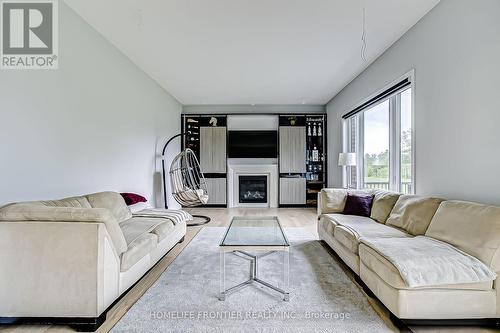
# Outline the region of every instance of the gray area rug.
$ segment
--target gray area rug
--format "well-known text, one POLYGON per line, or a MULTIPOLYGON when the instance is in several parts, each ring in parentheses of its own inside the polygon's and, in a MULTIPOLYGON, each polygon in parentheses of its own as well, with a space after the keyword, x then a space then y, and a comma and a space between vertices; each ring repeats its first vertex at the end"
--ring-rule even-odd
MULTIPOLYGON (((290 302, 283 302, 280 294, 257 285, 251 285, 227 297, 226 301, 218 301, 219 283, 219 243, 226 228, 207 227, 202 229, 155 283, 113 328, 112 332, 304 332, 392 332, 369 304, 366 298, 358 288, 346 275, 325 248, 303 228, 287 228, 286 233, 292 245, 290 255, 290 302)), ((232 254, 226 254, 226 288, 248 279, 249 261, 232 254)), ((259 260, 259 276, 280 286, 283 274, 281 253, 277 252, 259 260)))

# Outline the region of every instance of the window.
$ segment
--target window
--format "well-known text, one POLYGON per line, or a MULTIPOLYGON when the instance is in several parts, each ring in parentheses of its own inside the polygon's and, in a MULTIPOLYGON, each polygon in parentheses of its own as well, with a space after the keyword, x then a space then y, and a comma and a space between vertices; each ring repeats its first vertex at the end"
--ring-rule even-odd
POLYGON ((357 153, 358 160, 357 167, 351 168, 351 173, 347 175, 346 183, 355 184, 359 187, 365 188, 391 190, 409 194, 414 193, 414 175, 412 113, 412 90, 408 80, 407 85, 398 87, 375 102, 368 103, 366 107, 358 109, 353 115, 353 111, 344 117, 346 123, 345 128, 347 132, 345 137, 346 141, 344 147, 348 151, 357 153))
POLYGON ((390 134, 389 111, 389 102, 388 100, 366 110, 363 115, 364 146, 363 155, 363 182, 367 188, 379 188, 388 190, 390 181, 389 174, 389 157, 390 143, 389 138, 390 134))

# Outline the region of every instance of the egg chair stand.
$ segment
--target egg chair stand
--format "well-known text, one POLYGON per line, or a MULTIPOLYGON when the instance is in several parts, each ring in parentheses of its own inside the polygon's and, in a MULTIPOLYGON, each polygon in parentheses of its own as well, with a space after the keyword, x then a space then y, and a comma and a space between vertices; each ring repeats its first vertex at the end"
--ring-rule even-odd
MULTIPOLYGON (((207 203, 209 198, 205 179, 195 154, 191 149, 186 148, 174 158, 171 164, 169 172, 172 196, 182 207, 196 207, 207 203)), ((162 177, 164 200, 164 208, 168 209, 166 184, 165 153, 168 146, 175 138, 185 135, 183 132, 170 138, 163 147, 162 154, 162 177)), ((211 218, 203 215, 192 215, 198 222, 188 222, 186 226, 196 226, 203 225, 210 222, 211 218)))

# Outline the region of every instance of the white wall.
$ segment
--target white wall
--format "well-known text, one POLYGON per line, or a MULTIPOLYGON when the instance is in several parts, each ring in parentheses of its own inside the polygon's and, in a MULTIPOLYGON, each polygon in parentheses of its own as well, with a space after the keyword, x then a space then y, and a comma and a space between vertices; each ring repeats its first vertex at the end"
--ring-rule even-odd
POLYGON ((15 201, 57 198, 104 190, 131 191, 143 194, 150 198, 160 190, 154 180, 156 167, 155 152, 157 141, 173 135, 180 130, 181 105, 103 38, 62 2, 60 2, 60 57, 59 70, 47 71, 0 71, 0 204, 15 201))
POLYGON ((416 193, 438 195, 446 197, 500 204, 500 104, 498 100, 500 89, 500 0, 442 0, 439 4, 359 76, 338 94, 327 106, 329 130, 329 144, 330 186, 341 186, 341 169, 336 166, 338 154, 341 150, 341 115, 363 99, 413 68, 416 76, 415 96, 416 134, 416 193))
POLYGON ((261 114, 257 115, 228 115, 227 120, 227 131, 246 130, 265 130, 278 131, 279 127, 279 116, 275 115, 264 115, 261 114))

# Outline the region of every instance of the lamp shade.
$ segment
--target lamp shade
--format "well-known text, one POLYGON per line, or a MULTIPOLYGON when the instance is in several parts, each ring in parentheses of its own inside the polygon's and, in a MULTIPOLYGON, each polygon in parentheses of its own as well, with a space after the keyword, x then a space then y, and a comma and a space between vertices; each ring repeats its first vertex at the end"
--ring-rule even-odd
POLYGON ((341 166, 356 166, 356 154, 354 153, 340 153, 339 156, 338 165, 341 166))

